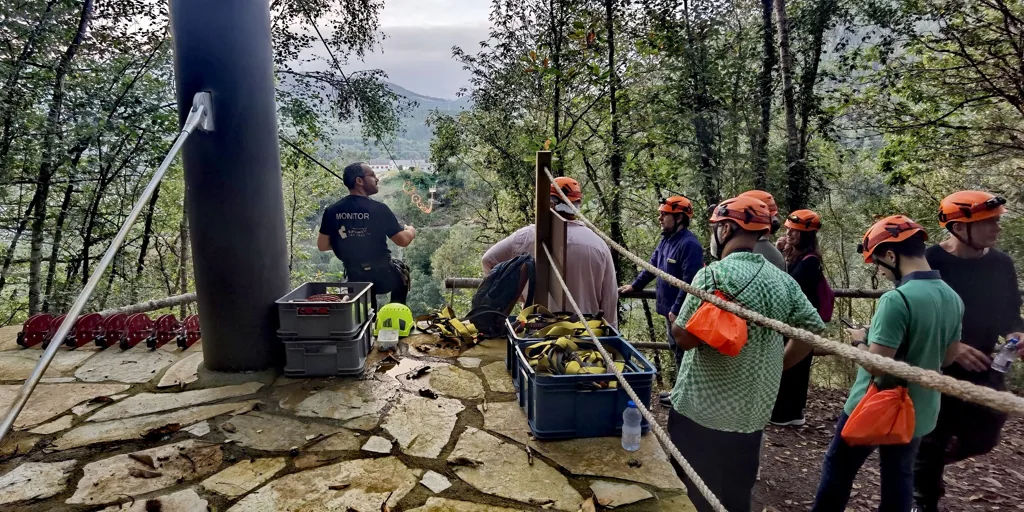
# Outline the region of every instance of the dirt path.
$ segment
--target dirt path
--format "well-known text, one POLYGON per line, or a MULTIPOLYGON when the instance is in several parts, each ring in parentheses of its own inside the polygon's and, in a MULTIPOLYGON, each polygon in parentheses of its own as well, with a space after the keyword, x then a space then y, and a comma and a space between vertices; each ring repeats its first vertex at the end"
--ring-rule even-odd
MULTIPOLYGON (((814 498, 824 454, 834 433, 834 424, 847 395, 846 391, 813 388, 806 413, 808 423, 800 428, 781 428, 770 426, 765 430, 765 446, 762 455, 761 478, 754 490, 754 510, 776 510, 780 512, 808 511, 814 498)), ((956 464, 946 470, 947 496, 942 505, 949 511, 991 511, 1024 510, 1024 421, 1020 418, 1011 418, 1004 429, 1002 442, 992 453, 956 464)), ((879 475, 877 455, 873 455, 861 470, 847 510, 854 512, 864 512, 877 510, 879 498, 879 475)), ((655 411, 664 424, 667 410, 658 406, 655 411)))

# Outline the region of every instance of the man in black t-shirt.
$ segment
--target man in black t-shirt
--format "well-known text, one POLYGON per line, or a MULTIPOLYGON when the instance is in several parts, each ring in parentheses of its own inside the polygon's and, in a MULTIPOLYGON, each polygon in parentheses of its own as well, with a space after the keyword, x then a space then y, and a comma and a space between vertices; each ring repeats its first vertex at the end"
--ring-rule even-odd
POLYGON ((349 165, 344 169, 343 180, 350 194, 326 208, 321 223, 317 245, 320 251, 332 251, 343 263, 349 280, 359 282, 373 282, 373 294, 391 293, 391 301, 405 304, 408 292, 407 277, 393 261, 385 239, 389 238, 400 247, 407 247, 417 235, 414 226, 402 226, 388 206, 368 197, 378 192, 378 179, 367 163, 358 162, 349 165))
MULTIPOLYGON (((940 204, 939 221, 951 234, 950 238, 928 249, 926 256, 929 264, 960 296, 965 306, 962 322, 961 348, 953 364, 944 370, 948 376, 1001 390, 1005 389, 1005 374, 990 368, 991 358, 999 337, 1020 337, 1024 327, 1020 312, 1021 300, 1014 264, 1009 256, 995 248, 1001 230, 999 224, 1000 216, 1006 211, 1003 199, 983 191, 961 191, 946 197, 940 204)), ((990 452, 999 442, 1000 432, 1007 417, 1004 413, 948 395, 943 394, 936 428, 922 440, 915 467, 915 500, 920 512, 937 511, 939 501, 944 494, 943 472, 946 465, 990 452)))

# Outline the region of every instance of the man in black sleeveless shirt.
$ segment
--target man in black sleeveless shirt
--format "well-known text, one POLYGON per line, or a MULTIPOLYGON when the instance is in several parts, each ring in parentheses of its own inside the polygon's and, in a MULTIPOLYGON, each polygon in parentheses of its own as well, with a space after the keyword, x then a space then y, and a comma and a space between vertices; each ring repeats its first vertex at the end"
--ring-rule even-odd
MULTIPOLYGON (((966 381, 1000 390, 1005 389, 1005 374, 990 368, 991 358, 999 337, 1020 337, 1024 327, 1020 312, 1021 300, 1014 264, 1009 256, 995 248, 1000 232, 999 220, 1005 209, 1003 199, 982 191, 961 191, 946 197, 940 204, 939 221, 953 235, 947 240, 928 249, 926 256, 929 263, 963 300, 964 307, 961 350, 953 364, 944 370, 947 375, 966 381)), ((943 472, 946 465, 990 452, 999 442, 1000 432, 1007 417, 1004 413, 948 395, 943 393, 937 427, 922 440, 915 467, 915 500, 920 512, 937 511, 939 501, 944 494, 943 472)))
POLYGON ((318 240, 318 250, 331 251, 343 262, 349 281, 373 282, 373 294, 391 293, 391 302, 405 303, 408 292, 408 281, 398 265, 393 263, 386 241, 389 237, 399 247, 407 247, 417 235, 413 226, 401 226, 393 212, 384 204, 368 198, 378 192, 378 178, 367 163, 359 162, 348 165, 344 170, 343 179, 350 194, 326 208, 321 223, 318 240))

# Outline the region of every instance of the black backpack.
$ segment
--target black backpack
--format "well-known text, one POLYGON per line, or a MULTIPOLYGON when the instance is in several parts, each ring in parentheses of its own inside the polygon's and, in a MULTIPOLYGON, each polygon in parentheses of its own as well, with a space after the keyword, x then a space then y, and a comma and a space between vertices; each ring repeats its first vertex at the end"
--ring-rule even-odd
POLYGON ((471 310, 467 316, 480 334, 487 338, 499 337, 505 333, 505 323, 527 283, 529 287, 526 306, 533 304, 536 284, 535 267, 535 259, 530 254, 522 254, 510 260, 501 263, 494 267, 481 284, 473 296, 471 310))

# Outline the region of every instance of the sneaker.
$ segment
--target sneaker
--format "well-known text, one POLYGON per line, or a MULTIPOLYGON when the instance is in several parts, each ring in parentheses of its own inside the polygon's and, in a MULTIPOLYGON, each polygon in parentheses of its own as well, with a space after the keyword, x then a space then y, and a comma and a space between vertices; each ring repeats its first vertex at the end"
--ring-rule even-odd
POLYGON ((797 419, 782 422, 770 421, 772 425, 783 427, 790 426, 802 426, 806 424, 806 419, 802 417, 797 419))
POLYGON ((662 406, 668 407, 672 407, 671 398, 671 392, 661 392, 659 395, 659 401, 662 406))

